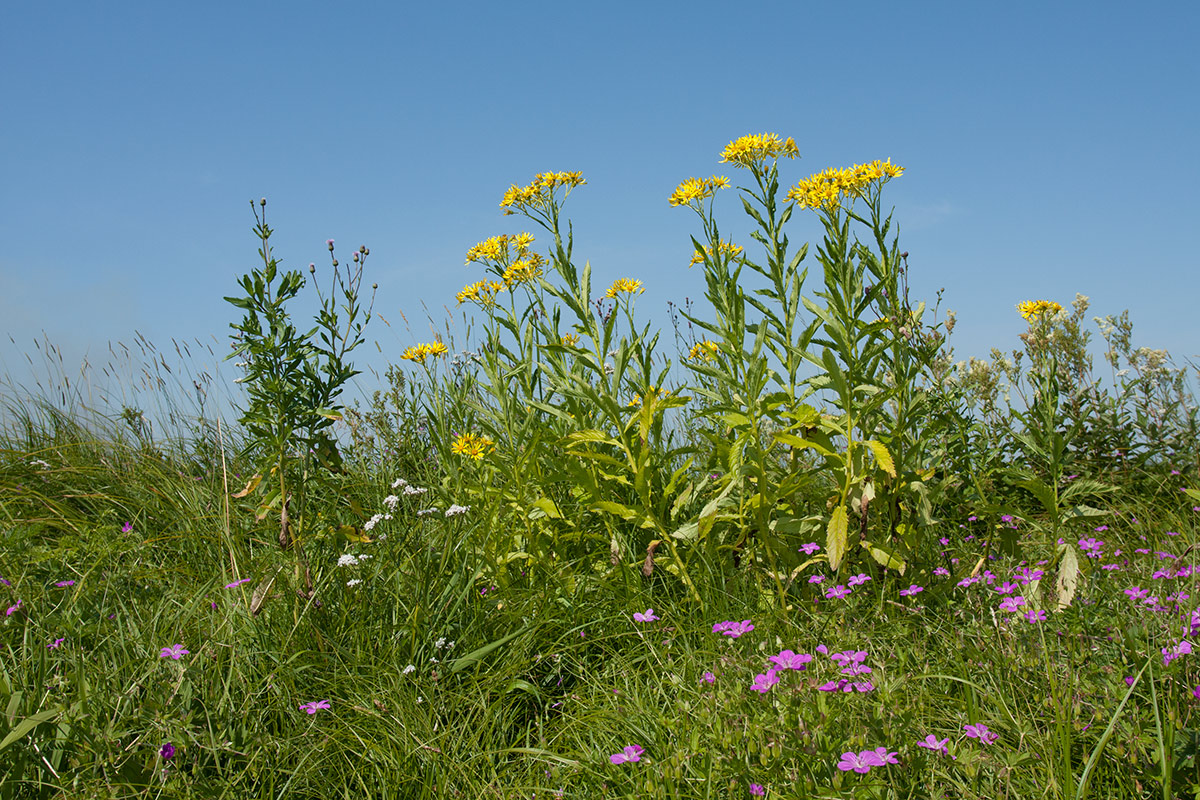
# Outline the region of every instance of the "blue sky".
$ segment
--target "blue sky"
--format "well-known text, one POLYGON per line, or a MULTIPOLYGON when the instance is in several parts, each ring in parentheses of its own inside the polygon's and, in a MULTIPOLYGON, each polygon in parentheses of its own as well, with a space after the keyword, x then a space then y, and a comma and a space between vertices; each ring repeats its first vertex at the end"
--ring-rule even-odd
MULTIPOLYGON (((589 182, 569 199, 579 261, 590 260, 599 287, 618 277, 638 277, 648 286, 637 307, 667 330, 666 302, 702 298, 702 275, 686 266, 698 220, 666 199, 684 177, 738 173, 717 163, 722 146, 739 135, 769 131, 796 138, 802 157, 783 168, 789 184, 824 168, 889 157, 908 171, 887 188, 911 268, 913 296, 930 300, 944 287, 943 307, 957 310, 956 356, 985 355, 990 347, 1013 348, 1023 324, 1013 307, 1023 299, 1091 296, 1093 315, 1131 310, 1137 344, 1171 349, 1177 360, 1200 353, 1196 228, 1200 67, 1193 55, 1200 22, 1196 3, 817 3, 757 2, 750 13, 730 3, 107 3, 24 3, 7 8, 0 46, 3 169, 0 186, 0 371, 19 378, 42 330, 71 362, 104 360, 109 340, 131 342, 135 329, 160 346, 196 338, 225 345, 236 310, 221 299, 256 261, 249 199, 266 196, 276 255, 290 268, 326 263, 325 239, 372 248, 366 281, 380 284, 376 307, 393 327, 373 324, 368 362, 378 367, 429 334, 422 302, 440 322, 458 289, 482 275, 462 264, 465 251, 479 239, 524 228, 497 208, 504 189, 544 170, 581 170, 589 182)), ((732 191, 718 205, 731 230, 742 213, 732 191)), ((811 215, 797 215, 793 243, 817 236, 811 215)))

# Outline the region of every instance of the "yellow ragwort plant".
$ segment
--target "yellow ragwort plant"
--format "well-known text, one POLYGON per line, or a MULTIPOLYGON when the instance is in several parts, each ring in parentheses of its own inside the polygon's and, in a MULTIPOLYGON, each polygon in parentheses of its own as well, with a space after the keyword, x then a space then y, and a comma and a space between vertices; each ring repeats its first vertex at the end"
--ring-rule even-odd
MULTIPOLYGON (((735 259, 743 253, 743 247, 723 240, 718 242, 716 249, 717 252, 726 254, 731 259, 735 259)), ((704 255, 697 251, 693 255, 689 264, 689 268, 696 265, 704 262, 704 255)), ((715 257, 714 248, 711 246, 704 246, 704 252, 711 258, 715 257)))
POLYGON ((717 189, 726 188, 730 185, 729 179, 721 176, 713 176, 707 179, 697 178, 689 178, 680 183, 668 200, 672 208, 685 205, 692 206, 700 210, 699 205, 702 201, 713 197, 717 189))
POLYGON ((606 298, 616 298, 619 293, 642 294, 645 290, 641 281, 622 278, 616 280, 606 292, 606 298))
POLYGON ((523 188, 514 184, 506 191, 500 205, 506 215, 522 212, 535 212, 542 216, 550 210, 555 190, 560 187, 566 187, 567 194, 573 188, 587 183, 580 172, 548 172, 537 174, 532 182, 523 188))
POLYGON ((709 340, 703 340, 692 347, 689 352, 688 358, 691 360, 713 360, 719 351, 719 344, 709 340))
POLYGON ((795 201, 799 207, 829 210, 840 205, 844 197, 862 197, 867 187, 877 182, 881 183, 903 174, 904 168, 893 164, 888 160, 883 162, 878 160, 846 168, 829 168, 797 183, 786 195, 786 199, 795 201))
POLYGON ((504 284, 493 281, 481 280, 465 287, 456 294, 456 302, 460 305, 464 302, 473 302, 483 308, 489 308, 495 304, 495 295, 506 288, 504 284))
POLYGON ((444 356, 447 352, 447 347, 441 342, 436 342, 432 343, 425 343, 407 348, 401 356, 401 359, 413 361, 419 364, 424 364, 427 357, 432 356, 444 356))
POLYGON ((476 461, 481 460, 486 453, 495 450, 494 443, 488 436, 466 433, 459 435, 451 445, 451 451, 458 455, 466 456, 476 461))
POLYGON ((1054 315, 1061 311, 1063 307, 1056 302, 1044 300, 1038 300, 1034 301, 1025 301, 1017 305, 1018 311, 1024 319, 1031 322, 1045 314, 1054 315))
POLYGON ((774 133, 763 133, 743 136, 730 142, 722 152, 721 163, 730 163, 739 168, 748 168, 766 161, 776 159, 781 156, 792 158, 799 157, 798 149, 792 137, 782 140, 774 133))

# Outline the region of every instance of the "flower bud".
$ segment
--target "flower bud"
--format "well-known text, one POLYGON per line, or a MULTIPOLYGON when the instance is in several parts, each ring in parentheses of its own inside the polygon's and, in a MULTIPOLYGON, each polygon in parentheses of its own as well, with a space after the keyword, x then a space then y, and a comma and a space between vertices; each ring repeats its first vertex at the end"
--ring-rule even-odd
POLYGON ((328 239, 327 242, 328 249, 332 252, 334 248, 334 240, 332 239, 328 239))
POLYGON ((310 274, 315 274, 315 265, 314 263, 310 263, 309 268, 310 274))
POLYGON ((337 267, 338 267, 339 263, 337 259, 335 257, 332 261, 332 266, 337 267))
POLYGON ((265 197, 264 197, 260 199, 260 206, 266 207, 265 206, 267 202, 267 201, 265 197))
POLYGON ((378 286, 377 282, 372 284, 372 289, 375 290, 377 290, 378 286))

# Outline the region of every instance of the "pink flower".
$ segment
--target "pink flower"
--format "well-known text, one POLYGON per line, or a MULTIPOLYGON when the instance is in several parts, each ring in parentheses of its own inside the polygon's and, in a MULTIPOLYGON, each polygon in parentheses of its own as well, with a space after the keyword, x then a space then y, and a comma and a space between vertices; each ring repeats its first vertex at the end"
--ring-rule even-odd
POLYGON ((131 522, 125 522, 121 530, 124 533, 130 533, 132 530, 132 526, 131 522))
POLYGON ((18 598, 17 602, 6 610, 6 616, 11 616, 23 605, 23 601, 18 598))
POLYGON ((249 578, 244 578, 235 581, 231 583, 225 585, 225 589, 231 589, 236 587, 242 584, 250 582, 253 579, 249 578))
POLYGON ((827 590, 824 595, 827 599, 841 599, 852 593, 852 590, 843 585, 838 585, 827 590))
POLYGON ((748 620, 744 620, 740 622, 728 621, 714 624, 712 631, 735 639, 746 633, 754 630, 754 625, 748 620))
POLYGON ((55 585, 58 587, 63 588, 75 585, 76 581, 72 580, 65 580, 56 583, 55 585))
POLYGON ((802 545, 799 549, 809 556, 821 550, 821 546, 813 542, 802 545))
POLYGON ((850 577, 847 582, 848 586, 855 587, 866 583, 871 580, 870 576, 864 573, 860 573, 850 577))
POLYGON ((837 767, 840 771, 854 771, 863 774, 868 773, 872 766, 878 766, 874 752, 870 751, 864 751, 874 758, 866 759, 863 755, 850 752, 843 753, 837 767))
POLYGON ((716 679, 714 674, 709 671, 703 672, 702 680, 706 683, 710 684, 714 684, 716 679))
POLYGON ((47 645, 47 649, 56 649, 65 641, 65 637, 63 638, 59 638, 47 645))
POLYGON ((624 747, 622 752, 609 756, 610 763, 619 764, 630 762, 636 762, 640 761, 641 754, 644 752, 644 748, 638 745, 631 745, 624 747))
MULTIPOLYGON (((898 764, 898 752, 889 752, 887 748, 882 746, 874 749, 873 753, 878 761, 880 766, 884 766, 888 764, 898 764)), ((869 751, 864 751, 860 755, 865 756, 869 751)))
POLYGON ((768 692, 772 686, 776 685, 779 681, 776 670, 770 669, 765 673, 756 675, 751 690, 764 694, 768 692))
POLYGON ((968 724, 963 726, 967 737, 972 738, 977 738, 981 744, 989 745, 998 740, 999 735, 989 730, 985 724, 968 724))
POLYGON ((919 747, 923 747, 932 751, 940 752, 945 755, 949 755, 947 746, 949 741, 949 736, 939 741, 934 734, 928 734, 924 740, 917 743, 919 747))
POLYGON ((1002 601, 999 607, 1001 611, 1012 612, 1017 611, 1019 607, 1025 604, 1025 600, 1023 596, 1015 596, 1013 597, 1009 597, 1002 601))
POLYGON ((311 715, 315 714, 318 710, 330 708, 330 702, 327 700, 323 700, 319 701, 313 701, 300 705, 299 709, 304 711, 308 714, 311 715))
POLYGON ((755 783, 751 783, 749 789, 750 795, 760 797, 765 795, 765 791, 764 787, 760 785, 755 783))
POLYGON ((900 590, 899 595, 905 597, 915 595, 924 591, 924 587, 914 584, 909 587, 910 588, 900 590))
POLYGON ((801 670, 805 670, 807 664, 812 661, 812 656, 808 654, 798 654, 789 649, 782 651, 777 655, 771 657, 768 659, 782 669, 801 670))
POLYGON ((652 608, 648 608, 645 612, 641 613, 635 612, 633 615, 634 620, 640 622, 651 622, 661 619, 655 615, 652 608))
POLYGON ((163 647, 160 652, 160 658, 165 658, 169 657, 174 660, 178 660, 184 655, 190 654, 190 651, 186 650, 182 644, 175 644, 168 647, 163 647))
POLYGON ((1046 620, 1046 612, 1043 610, 1032 610, 1032 609, 1025 612, 1024 617, 1028 623, 1033 624, 1046 620))

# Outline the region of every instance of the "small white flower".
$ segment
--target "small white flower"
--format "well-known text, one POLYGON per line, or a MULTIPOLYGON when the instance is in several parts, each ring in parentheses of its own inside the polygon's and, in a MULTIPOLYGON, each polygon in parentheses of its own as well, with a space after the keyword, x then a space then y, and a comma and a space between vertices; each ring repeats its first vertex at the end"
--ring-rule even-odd
POLYGON ((368 531, 372 530, 378 523, 386 518, 384 514, 376 514, 364 524, 364 529, 368 531))
POLYGON ((52 466, 45 461, 40 459, 36 459, 28 463, 29 466, 37 466, 43 469, 48 469, 52 466))
POLYGON ((352 579, 346 582, 346 586, 351 587, 356 586, 362 582, 360 579, 352 579))
POLYGON ((337 562, 337 566, 342 567, 355 566, 358 564, 358 560, 354 555, 346 553, 339 557, 337 562))
POLYGON ((431 507, 426 509, 420 510, 416 513, 418 517, 422 517, 438 513, 439 509, 436 507, 431 507))
POLYGON ((423 697, 418 696, 416 699, 416 703, 420 704, 424 702, 423 697))
POLYGON ((408 483, 404 478, 398 478, 391 486, 391 488, 395 489, 409 485, 408 483))
POLYGON ((445 637, 439 637, 435 642, 435 648, 441 649, 445 647, 447 641, 445 637))
POLYGON ((385 497, 383 501, 388 508, 393 511, 395 510, 400 499, 397 495, 390 495, 385 497))
POLYGON ((370 559, 374 557, 371 555, 360 555, 356 557, 360 563, 370 559))
POLYGON ((451 507, 446 510, 445 517, 450 517, 460 515, 465 513, 469 510, 470 506, 460 506, 452 503, 451 507))
POLYGON ((428 490, 425 488, 421 488, 410 486, 405 486, 403 490, 403 494, 410 496, 425 494, 428 490))
POLYGON ((416 671, 415 665, 411 664, 407 665, 402 672, 402 674, 406 675, 416 671))

